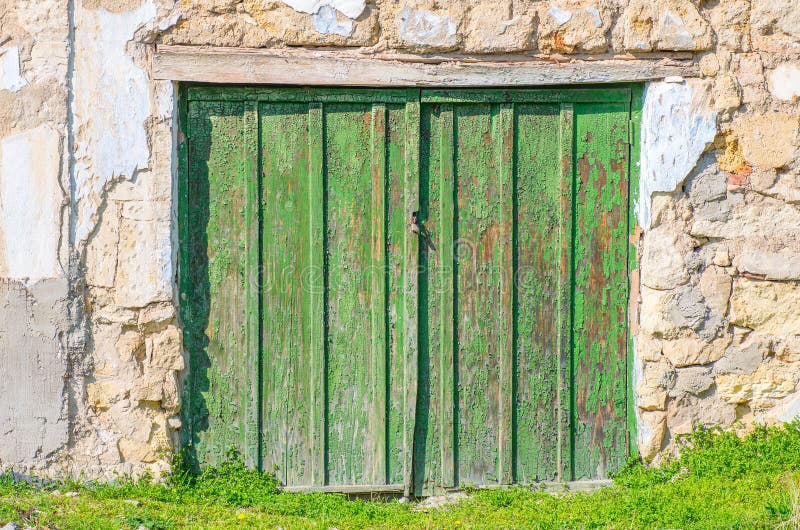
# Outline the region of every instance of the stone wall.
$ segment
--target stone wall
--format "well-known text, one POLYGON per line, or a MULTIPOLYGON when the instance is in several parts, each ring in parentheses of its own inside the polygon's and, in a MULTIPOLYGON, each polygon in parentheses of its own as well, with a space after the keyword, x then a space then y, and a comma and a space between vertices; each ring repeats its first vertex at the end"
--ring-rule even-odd
POLYGON ((173 83, 154 80, 149 70, 156 44, 279 48, 318 47, 407 60, 430 54, 455 60, 491 55, 584 62, 611 57, 633 61, 664 56, 696 63, 703 75, 699 79, 656 82, 647 87, 641 135, 642 155, 638 222, 639 268, 634 278, 631 326, 636 345, 635 384, 640 450, 649 460, 669 448, 677 436, 701 425, 747 428, 755 423, 788 420, 800 413, 800 169, 798 154, 800 78, 800 6, 790 0, 658 0, 492 0, 488 1, 238 0, 1 0, 0 9, 0 361, 0 465, 98 476, 166 470, 180 427, 180 378, 185 371, 175 292, 175 93, 173 83))

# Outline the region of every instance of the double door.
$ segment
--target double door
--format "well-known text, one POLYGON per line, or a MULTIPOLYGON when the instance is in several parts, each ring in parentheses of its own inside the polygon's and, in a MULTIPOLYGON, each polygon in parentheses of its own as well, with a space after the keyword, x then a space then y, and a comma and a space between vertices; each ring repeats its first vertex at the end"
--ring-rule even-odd
POLYGON ((182 173, 181 242, 181 299, 186 348, 190 357, 184 404, 187 443, 201 464, 214 464, 234 447, 252 466, 275 472, 286 486, 319 489, 401 490, 421 495, 466 484, 485 485, 606 477, 623 464, 629 454, 626 308, 628 299, 628 197, 630 90, 492 90, 268 89, 190 87, 184 91, 185 169, 182 173))

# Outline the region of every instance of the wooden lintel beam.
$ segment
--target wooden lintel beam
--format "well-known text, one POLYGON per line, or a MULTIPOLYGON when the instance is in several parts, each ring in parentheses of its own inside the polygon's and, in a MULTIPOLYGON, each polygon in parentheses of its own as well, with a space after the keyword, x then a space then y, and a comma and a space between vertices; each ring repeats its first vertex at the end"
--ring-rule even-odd
POLYGON ((618 58, 564 62, 533 57, 529 60, 472 62, 456 61, 433 64, 354 55, 349 52, 295 50, 276 50, 174 46, 160 45, 153 59, 152 72, 154 79, 211 83, 337 86, 453 87, 541 86, 649 81, 674 76, 697 77, 699 72, 695 63, 667 58, 661 59, 618 58))

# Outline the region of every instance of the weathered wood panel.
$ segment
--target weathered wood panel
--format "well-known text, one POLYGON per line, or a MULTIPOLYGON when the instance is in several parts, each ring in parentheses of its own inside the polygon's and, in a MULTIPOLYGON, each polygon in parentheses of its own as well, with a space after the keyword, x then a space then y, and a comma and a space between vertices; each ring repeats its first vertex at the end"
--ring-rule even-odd
POLYGON ((627 387, 627 349, 626 322, 628 290, 627 262, 628 244, 628 140, 629 104, 609 104, 575 105, 575 215, 573 319, 573 358, 574 478, 605 478, 623 465, 627 457, 627 387))
POLYGON ((403 61, 403 57, 379 58, 350 55, 340 51, 276 50, 230 48, 209 48, 160 45, 154 57, 152 71, 155 79, 216 83, 330 86, 458 87, 548 86, 583 83, 614 83, 657 80, 670 76, 698 77, 699 70, 696 64, 668 59, 612 58, 579 62, 560 63, 521 56, 503 61, 487 59, 477 61, 472 58, 445 57, 431 60, 437 64, 403 61))
POLYGON ((402 104, 336 103, 327 98, 325 103, 263 103, 261 107, 262 160, 263 320, 263 410, 265 470, 277 467, 284 482, 299 486, 378 485, 403 483, 408 440, 406 347, 403 285, 408 273, 403 253, 393 252, 391 261, 389 249, 402 249, 408 239, 405 208, 406 109, 402 104))
POLYGON ((408 264, 406 247, 411 236, 408 229, 409 217, 406 204, 407 160, 410 142, 407 136, 407 125, 409 121, 406 105, 387 105, 387 135, 385 141, 387 199, 386 218, 386 260, 388 289, 386 330, 388 343, 387 348, 388 362, 387 401, 388 419, 386 441, 387 462, 386 479, 387 484, 404 484, 407 488, 407 477, 411 460, 413 413, 409 399, 411 379, 410 374, 417 367, 408 356, 408 351, 415 343, 415 338, 408 338, 406 332, 406 306, 408 299, 406 292, 408 276, 416 271, 408 264))
POLYGON ((322 484, 323 477, 315 451, 319 451, 324 434, 320 429, 317 395, 322 393, 322 381, 313 374, 321 356, 321 343, 313 336, 322 326, 321 305, 315 309, 314 294, 322 288, 322 270, 315 270, 312 264, 315 253, 321 253, 321 234, 310 229, 320 212, 312 206, 312 190, 321 183, 320 168, 314 168, 311 150, 320 143, 310 138, 322 131, 311 124, 318 109, 309 109, 308 104, 264 104, 260 106, 261 148, 261 223, 262 245, 261 274, 263 316, 262 320, 263 374, 263 408, 262 431, 264 468, 275 471, 283 483, 302 485, 322 484))
MULTIPOLYGON (((384 209, 373 208, 372 153, 371 143, 372 115, 369 106, 348 104, 326 104, 325 109, 326 229, 327 323, 327 382, 328 475, 330 484, 374 483, 373 473, 384 451, 377 443, 385 427, 385 404, 373 401, 373 372, 383 368, 385 356, 373 357, 373 340, 378 341, 381 352, 385 351, 383 324, 373 327, 372 311, 383 311, 383 268, 373 269, 372 229, 376 225, 384 226, 384 209), (379 292, 372 291, 375 274, 379 292)), ((382 177, 375 192, 382 204, 385 188, 382 177)), ((382 248, 379 244, 377 251, 382 259, 382 248)))
POLYGON ((238 450, 250 465, 258 465, 258 395, 257 352, 252 349, 252 337, 257 325, 257 316, 252 310, 251 280, 256 269, 250 261, 251 245, 259 243, 251 238, 253 225, 248 226, 255 172, 254 158, 246 132, 256 126, 248 104, 240 102, 196 102, 189 105, 189 131, 191 138, 188 155, 189 175, 187 184, 188 220, 185 262, 191 272, 183 282, 182 305, 185 343, 190 355, 190 371, 184 410, 191 449, 200 462, 212 464, 219 461, 230 449, 238 450))
POLYGON ((182 263, 186 342, 192 361, 186 412, 193 446, 202 462, 214 462, 230 447, 239 448, 250 464, 276 471, 284 484, 307 488, 404 486, 404 492, 428 493, 463 484, 491 485, 607 476, 626 459, 627 380, 625 314, 627 299, 629 90, 561 91, 556 99, 519 91, 458 91, 355 91, 313 90, 243 89, 226 94, 218 88, 190 89, 187 207, 182 209, 189 233, 182 263), (568 103, 570 94, 587 103, 568 103))
POLYGON ((516 386, 517 481, 524 483, 558 479, 559 408, 558 395, 560 345, 558 341, 559 326, 563 317, 559 312, 560 286, 570 280, 562 277, 559 265, 562 258, 562 240, 565 235, 561 229, 571 216, 570 205, 565 209, 562 203, 562 189, 570 183, 563 177, 559 139, 560 109, 558 105, 526 105, 517 105, 516 148, 517 152, 516 209, 517 222, 516 239, 516 333, 517 337, 516 386))

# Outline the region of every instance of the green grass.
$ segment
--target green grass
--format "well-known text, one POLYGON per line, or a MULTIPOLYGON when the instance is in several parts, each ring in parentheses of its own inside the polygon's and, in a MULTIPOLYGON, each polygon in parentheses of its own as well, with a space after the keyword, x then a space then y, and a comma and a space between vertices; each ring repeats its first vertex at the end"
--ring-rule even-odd
POLYGON ((768 429, 759 429, 742 439, 730 432, 712 431, 697 432, 685 441, 681 456, 653 469, 633 462, 614 477, 614 485, 592 493, 547 494, 522 487, 471 492, 466 501, 426 512, 415 510, 414 505, 385 500, 349 500, 340 494, 281 494, 273 477, 246 469, 236 457, 198 476, 179 471, 164 485, 144 480, 113 483, 62 483, 38 488, 0 477, 0 526, 11 520, 41 528, 78 529, 111 529, 144 527, 153 530, 193 528, 307 528, 343 530, 353 528, 665 528, 704 529, 727 528, 800 528, 800 427, 797 423, 768 429), (67 491, 78 492, 77 496, 64 496, 67 491), (51 493, 56 487, 62 494, 51 493))

